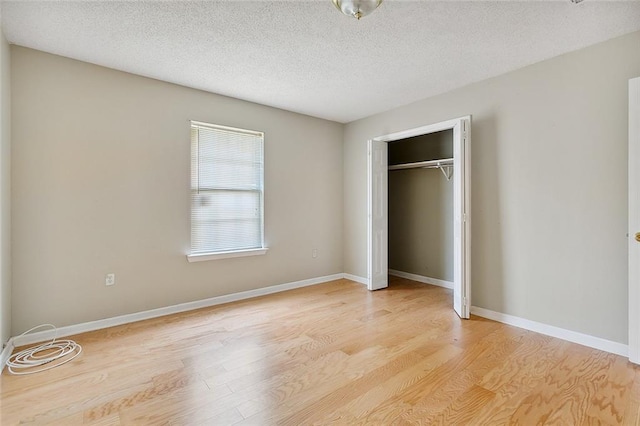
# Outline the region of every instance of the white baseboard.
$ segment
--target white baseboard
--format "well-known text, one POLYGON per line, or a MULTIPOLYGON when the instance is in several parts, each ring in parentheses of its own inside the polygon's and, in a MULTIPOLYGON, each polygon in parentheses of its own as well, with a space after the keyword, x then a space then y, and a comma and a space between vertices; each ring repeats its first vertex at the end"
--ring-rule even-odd
POLYGON ((391 269, 388 270, 389 275, 397 276, 398 277, 408 279, 419 282, 429 284, 446 288, 453 289, 453 282, 433 278, 410 273, 391 269))
POLYGON ((6 365, 7 362, 11 356, 14 349, 14 343, 13 338, 10 338, 0 354, 0 372, 1 374, 3 370, 6 365))
POLYGON ((472 314, 499 322, 568 341, 625 357, 628 357, 628 345, 565 329, 533 321, 518 317, 473 306, 472 305, 471 310, 472 314))
POLYGON ((368 285, 368 279, 366 278, 350 274, 345 273, 341 275, 343 275, 343 278, 356 282, 361 284, 368 285))
MULTIPOLYGON (((57 329, 57 337, 63 337, 153 318, 222 304, 304 287, 344 278, 366 285, 368 280, 362 277, 344 273, 335 274, 236 293, 130 314, 94 321, 63 327, 57 329)), ((503 323, 565 340, 626 357, 628 356, 628 345, 560 328, 514 316, 472 306, 470 310, 472 314, 503 323)), ((53 339, 53 331, 49 330, 10 338, 0 355, 0 373, 16 347, 53 339)), ((435 282, 425 281, 434 279, 406 273, 390 270, 390 274, 417 281, 450 288, 451 283, 439 280, 435 282)))
MULTIPOLYGON (((345 278, 343 273, 330 275, 256 289, 190 302, 110 318, 57 328, 57 337, 63 337, 106 328, 163 316, 222 304, 304 287, 345 278)), ((49 340, 54 337, 54 330, 47 330, 40 332, 12 337, 13 346, 21 346, 49 340)))

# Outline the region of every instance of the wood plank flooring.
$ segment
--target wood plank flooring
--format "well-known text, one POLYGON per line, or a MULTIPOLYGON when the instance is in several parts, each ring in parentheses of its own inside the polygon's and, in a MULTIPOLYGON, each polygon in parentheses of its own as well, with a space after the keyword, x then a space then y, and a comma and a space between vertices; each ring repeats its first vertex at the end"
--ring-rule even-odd
POLYGON ((0 423, 4 425, 25 424, 85 425, 296 425, 319 424, 350 425, 540 425, 640 425, 640 370, 624 358, 477 317, 463 322, 453 313, 450 290, 393 277, 388 289, 369 293, 363 285, 344 280, 73 336, 85 349, 79 358, 59 368, 29 376, 12 376, 5 370, 0 377, 0 423))

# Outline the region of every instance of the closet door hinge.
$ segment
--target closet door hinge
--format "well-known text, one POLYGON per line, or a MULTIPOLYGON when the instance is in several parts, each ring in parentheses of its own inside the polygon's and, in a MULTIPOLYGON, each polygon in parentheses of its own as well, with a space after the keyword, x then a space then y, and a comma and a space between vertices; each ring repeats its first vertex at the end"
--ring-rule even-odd
POLYGON ((462 220, 465 224, 467 221, 467 215, 465 212, 462 216, 462 220))

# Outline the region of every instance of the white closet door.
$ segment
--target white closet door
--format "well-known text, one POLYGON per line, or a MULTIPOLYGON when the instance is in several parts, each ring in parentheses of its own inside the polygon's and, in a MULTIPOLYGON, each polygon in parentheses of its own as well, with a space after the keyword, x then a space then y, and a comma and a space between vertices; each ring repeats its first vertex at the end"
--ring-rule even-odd
POLYGON ((370 176, 368 192, 368 213, 371 225, 368 230, 369 247, 368 254, 368 290, 375 290, 388 287, 388 230, 387 226, 388 218, 388 151, 387 142, 368 140, 368 171, 370 176))
POLYGON ((469 185, 470 159, 468 148, 470 136, 470 122, 469 118, 462 118, 453 128, 454 170, 453 178, 454 184, 454 283, 454 311, 462 318, 469 318, 470 314, 470 216, 470 201, 469 197, 470 191, 469 185))
POLYGON ((629 284, 629 361, 640 365, 640 78, 636 78, 629 81, 629 124, 628 181, 629 213, 628 217, 629 225, 628 262, 629 284))

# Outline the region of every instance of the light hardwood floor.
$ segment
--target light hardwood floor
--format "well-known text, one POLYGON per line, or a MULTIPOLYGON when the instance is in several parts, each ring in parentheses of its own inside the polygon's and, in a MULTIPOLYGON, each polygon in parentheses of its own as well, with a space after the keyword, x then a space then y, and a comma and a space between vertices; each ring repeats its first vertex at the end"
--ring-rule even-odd
POLYGON ((388 289, 369 293, 361 284, 341 280, 278 294, 87 333, 73 337, 85 350, 79 358, 57 369, 29 376, 10 376, 5 369, 0 379, 0 424, 122 425, 236 425, 369 424, 373 425, 436 424, 448 425, 555 424, 559 425, 640 424, 640 371, 624 358, 477 317, 462 321, 451 309, 451 291, 394 277, 388 289))

